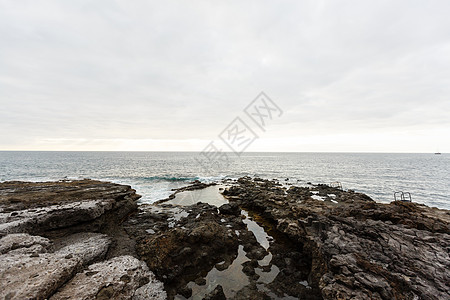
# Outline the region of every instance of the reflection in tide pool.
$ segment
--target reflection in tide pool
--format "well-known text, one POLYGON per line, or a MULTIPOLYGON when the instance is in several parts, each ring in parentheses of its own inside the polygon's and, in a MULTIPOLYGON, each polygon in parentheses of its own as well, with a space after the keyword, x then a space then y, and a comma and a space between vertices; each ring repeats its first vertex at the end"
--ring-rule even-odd
POLYGON ((233 297, 238 291, 250 283, 247 275, 243 273, 243 263, 250 260, 247 257, 242 245, 239 245, 238 251, 238 255, 231 265, 227 269, 220 271, 215 267, 206 275, 206 285, 199 286, 193 282, 188 283, 188 287, 192 289, 192 299, 202 299, 206 295, 215 289, 217 285, 221 285, 223 289, 224 293, 227 298, 233 297))
POLYGON ((224 187, 221 185, 214 185, 206 188, 197 190, 180 192, 175 195, 175 198, 163 203, 175 205, 187 206, 195 204, 199 202, 207 203, 219 207, 224 204, 228 203, 228 200, 219 193, 219 189, 224 187))
MULTIPOLYGON (((243 264, 249 261, 243 245, 239 245, 238 250, 238 254, 230 266, 223 270, 219 270, 215 267, 210 271, 208 273, 205 278, 207 284, 203 285, 198 285, 192 281, 187 286, 192 289, 192 299, 201 299, 216 288, 219 284, 222 286, 225 296, 228 298, 234 297, 239 290, 251 283, 248 277, 243 271, 243 264)), ((244 222, 247 226, 248 230, 252 232, 260 245, 269 252, 264 258, 258 261, 259 267, 255 267, 255 273, 259 275, 257 282, 259 289, 264 290, 264 284, 268 284, 272 282, 279 273, 280 269, 276 265, 272 264, 272 253, 270 253, 270 246, 269 241, 273 239, 265 232, 264 228, 250 218, 248 212, 242 210, 241 214, 245 216, 244 222), (270 267, 269 271, 261 267, 270 267)), ((181 297, 177 297, 178 299, 182 299, 181 297)))

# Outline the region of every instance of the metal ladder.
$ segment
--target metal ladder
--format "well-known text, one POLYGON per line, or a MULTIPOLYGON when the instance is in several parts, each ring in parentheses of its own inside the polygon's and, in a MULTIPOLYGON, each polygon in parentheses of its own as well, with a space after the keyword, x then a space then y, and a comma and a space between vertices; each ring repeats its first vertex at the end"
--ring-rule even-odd
POLYGON ((343 190, 343 188, 341 182, 337 181, 333 182, 331 182, 329 186, 333 188, 340 189, 338 190, 343 190))
POLYGON ((405 192, 399 191, 398 192, 394 192, 394 201, 401 201, 412 202, 411 194, 409 192, 405 192))

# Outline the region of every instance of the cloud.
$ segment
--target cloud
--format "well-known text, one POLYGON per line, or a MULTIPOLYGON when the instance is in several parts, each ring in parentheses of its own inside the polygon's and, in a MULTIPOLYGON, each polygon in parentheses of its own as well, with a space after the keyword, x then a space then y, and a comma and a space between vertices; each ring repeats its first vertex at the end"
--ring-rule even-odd
MULTIPOLYGON (((411 151, 423 151, 424 132, 445 132, 450 126, 448 119, 450 79, 450 20, 446 14, 450 6, 447 1, 339 1, 282 1, 275 3, 267 1, 229 1, 225 3, 169 1, 72 1, 0 1, 0 149, 59 149, 76 148, 74 141, 85 140, 88 149, 159 148, 192 150, 192 140, 206 142, 217 137, 224 127, 262 90, 271 96, 286 112, 261 139, 269 141, 276 137, 286 140, 266 149, 283 151, 291 140, 298 140, 298 148, 288 147, 292 151, 302 151, 305 147, 301 141, 310 136, 325 137, 329 142, 313 143, 315 151, 359 151, 353 140, 366 136, 364 149, 378 151, 404 151, 403 145, 391 142, 380 145, 379 135, 407 135, 411 151)), ((438 146, 444 151, 450 151, 449 141, 427 139, 432 151, 438 146)))

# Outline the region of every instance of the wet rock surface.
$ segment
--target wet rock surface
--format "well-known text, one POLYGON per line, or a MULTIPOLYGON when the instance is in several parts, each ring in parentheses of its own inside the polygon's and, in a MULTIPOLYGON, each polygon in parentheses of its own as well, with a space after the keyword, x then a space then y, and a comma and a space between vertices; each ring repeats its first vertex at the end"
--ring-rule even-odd
POLYGON ((267 219, 273 220, 278 230, 288 235, 291 241, 303 244, 304 253, 311 257, 311 269, 307 281, 314 289, 318 289, 323 299, 450 299, 450 262, 449 258, 450 240, 450 215, 449 211, 430 208, 419 204, 407 202, 394 202, 390 204, 376 203, 363 194, 348 192, 323 186, 281 188, 276 182, 253 180, 249 178, 241 178, 236 185, 228 189, 225 193, 230 201, 258 212, 267 219), (321 198, 314 199, 315 194, 321 198))
POLYGON ((199 180, 192 181, 189 185, 173 189, 172 188, 173 193, 167 198, 156 201, 156 204, 158 204, 166 202, 166 201, 174 199, 177 195, 177 194, 188 191, 202 190, 209 187, 217 185, 215 182, 207 183, 200 182, 199 180))
POLYGON ((37 234, 44 232, 54 231, 60 228, 71 228, 74 232, 80 231, 77 225, 82 225, 85 230, 89 224, 91 230, 99 230, 108 223, 106 219, 114 217, 119 220, 123 219, 131 212, 137 209, 136 200, 140 198, 129 186, 90 180, 75 181, 45 182, 41 183, 11 182, 0 183, 0 236, 18 232, 26 232, 37 234))
POLYGON ((288 236, 275 228, 275 224, 266 222, 256 214, 242 211, 236 203, 223 204, 219 208, 205 203, 186 206, 161 204, 157 205, 141 205, 139 213, 130 217, 124 224, 127 232, 136 242, 137 253, 147 264, 159 280, 164 282, 169 299, 276 299, 290 296, 303 299, 320 299, 320 295, 306 282, 311 268, 308 257, 303 256, 301 243, 294 243, 289 240, 288 236))
POLYGON ((136 201, 140 196, 128 186, 89 180, 35 183, 15 182, 0 183, 0 299, 131 299, 138 289, 135 299, 141 299, 145 292, 151 293, 155 299, 165 299, 166 296, 161 284, 148 269, 144 262, 124 253, 135 255, 133 240, 126 236, 120 224, 128 215, 137 209, 136 201))
POLYGON ((450 215, 448 211, 431 208, 416 203, 396 202, 389 204, 376 203, 366 195, 322 185, 293 186, 289 182, 245 177, 235 181, 228 180, 217 186, 200 182, 175 190, 173 196, 154 205, 135 205, 139 196, 128 186, 89 180, 46 183, 30 183, 16 182, 0 183, 0 299, 291 299, 450 299, 450 215), (218 194, 221 190, 226 199, 218 194))
POLYGON ((141 207, 141 212, 137 215, 131 217, 124 225, 127 231, 136 241, 138 255, 144 260, 157 277, 165 283, 169 295, 172 299, 177 293, 181 293, 188 297, 191 292, 186 286, 190 281, 196 280, 205 269, 210 269, 227 256, 231 258, 237 252, 238 238, 233 227, 239 228, 244 226, 239 216, 234 216, 230 218, 225 218, 218 213, 217 207, 202 203, 191 206, 181 207, 166 205, 141 207))

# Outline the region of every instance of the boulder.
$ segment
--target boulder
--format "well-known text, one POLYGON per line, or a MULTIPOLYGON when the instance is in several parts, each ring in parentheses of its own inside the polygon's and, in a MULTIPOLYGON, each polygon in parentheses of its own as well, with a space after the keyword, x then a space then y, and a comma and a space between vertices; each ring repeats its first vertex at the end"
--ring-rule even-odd
POLYGON ((134 299, 165 299, 165 293, 162 288, 162 284, 156 280, 154 276, 148 269, 145 263, 131 256, 121 256, 91 265, 83 272, 79 273, 50 298, 51 300, 88 299, 130 299, 137 293, 134 299), (145 285, 145 287, 139 290, 138 289, 145 285), (158 298, 151 298, 154 296, 158 298))
POLYGON ((45 238, 20 234, 15 234, 4 237, 0 240, 0 247, 9 250, 0 255, 0 298, 19 299, 44 299, 52 294, 64 283, 71 278, 78 271, 93 261, 101 259, 105 256, 111 240, 105 235, 92 233, 84 233, 67 238, 73 242, 54 252, 49 251, 49 241, 45 238), (39 251, 35 251, 36 246, 40 246, 39 251))
POLYGON ((236 216, 240 215, 240 209, 236 202, 235 204, 234 202, 232 203, 224 204, 218 208, 221 214, 231 215, 235 215, 236 216))
POLYGON ((217 285, 214 290, 204 297, 203 300, 226 300, 226 297, 224 293, 223 289, 221 285, 217 285))

